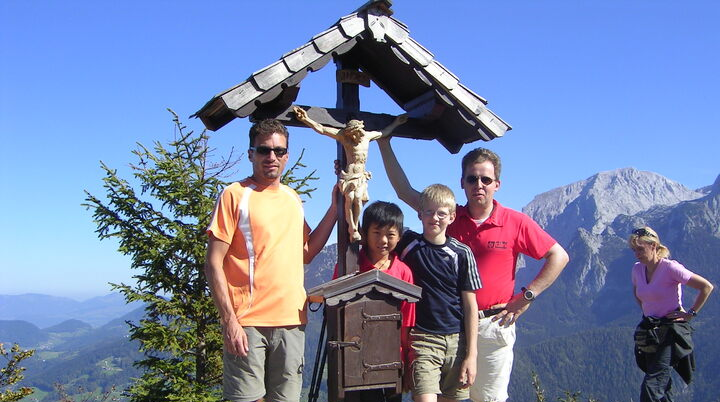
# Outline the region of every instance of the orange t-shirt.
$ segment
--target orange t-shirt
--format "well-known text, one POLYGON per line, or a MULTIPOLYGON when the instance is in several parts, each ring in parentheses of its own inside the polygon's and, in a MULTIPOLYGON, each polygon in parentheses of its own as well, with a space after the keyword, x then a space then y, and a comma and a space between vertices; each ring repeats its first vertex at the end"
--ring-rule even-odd
POLYGON ((304 247, 309 235, 309 228, 304 220, 302 202, 295 191, 282 184, 277 188, 262 187, 248 178, 241 182, 235 182, 224 189, 217 202, 207 233, 230 245, 223 262, 223 268, 228 284, 228 292, 239 323, 243 326, 274 327, 305 324, 307 320, 306 313, 306 295, 304 287, 304 247))

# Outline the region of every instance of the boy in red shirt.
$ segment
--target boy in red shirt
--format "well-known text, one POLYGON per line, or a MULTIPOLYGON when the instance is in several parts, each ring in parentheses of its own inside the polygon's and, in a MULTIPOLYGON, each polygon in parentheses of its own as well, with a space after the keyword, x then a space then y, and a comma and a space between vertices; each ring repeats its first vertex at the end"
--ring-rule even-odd
MULTIPOLYGON (((395 204, 382 201, 377 201, 372 203, 364 210, 361 223, 362 245, 358 259, 359 270, 361 273, 376 269, 414 285, 413 274, 409 267, 398 258, 394 251, 403 232, 403 214, 400 208, 395 204)), ((402 301, 401 307, 402 322, 401 327, 401 354, 406 372, 408 371, 410 362, 408 355, 409 349, 409 329, 415 325, 415 304, 402 301)), ((399 394, 389 397, 386 393, 385 400, 389 401, 401 399, 399 394)), ((337 278, 337 265, 332 279, 337 278)))

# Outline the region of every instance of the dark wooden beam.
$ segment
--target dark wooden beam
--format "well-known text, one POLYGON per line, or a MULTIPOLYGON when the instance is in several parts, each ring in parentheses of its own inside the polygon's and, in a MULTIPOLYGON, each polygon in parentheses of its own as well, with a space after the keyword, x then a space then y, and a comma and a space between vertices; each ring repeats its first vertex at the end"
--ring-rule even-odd
MULTIPOLYGON (((260 108, 251 116, 252 122, 267 118, 276 118, 287 126, 298 127, 308 127, 296 119, 292 107, 297 106, 306 110, 310 118, 323 125, 339 129, 345 127, 347 121, 354 119, 363 120, 366 130, 377 131, 381 130, 393 122, 396 116, 392 115, 368 112, 350 112, 344 110, 302 105, 292 105, 281 112, 260 108)), ((431 140, 441 137, 441 132, 436 129, 435 125, 429 124, 421 119, 409 118, 408 122, 394 130, 393 136, 418 139, 431 140)))
MULTIPOLYGON (((338 261, 338 275, 341 276, 359 270, 359 243, 351 240, 347 230, 349 226, 345 218, 345 200, 343 196, 338 204, 337 239, 338 261)), ((356 84, 345 82, 337 82, 337 90, 336 107, 340 110, 344 110, 343 114, 347 117, 360 111, 359 86, 356 84)), ((359 71, 359 67, 356 62, 351 61, 349 57, 344 58, 338 57, 334 60, 338 71, 347 70, 359 71)), ((337 156, 340 166, 344 167, 347 163, 347 159, 342 145, 338 140, 337 145, 337 156)))
POLYGON ((207 129, 214 131, 218 130, 231 121, 236 117, 226 106, 222 99, 216 98, 209 102, 197 113, 190 116, 191 117, 199 117, 207 129))

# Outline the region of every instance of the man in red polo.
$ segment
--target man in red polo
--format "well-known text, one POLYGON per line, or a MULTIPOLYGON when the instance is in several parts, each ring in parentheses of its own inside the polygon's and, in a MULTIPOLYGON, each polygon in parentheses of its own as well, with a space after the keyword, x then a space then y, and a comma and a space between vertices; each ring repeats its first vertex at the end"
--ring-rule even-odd
MULTIPOLYGON (((515 322, 538 296, 552 284, 569 261, 568 255, 562 247, 534 221, 523 213, 504 207, 493 198, 500 185, 501 161, 495 153, 485 148, 476 148, 463 157, 461 185, 467 198, 467 205, 457 207, 456 219, 448 228, 448 234, 469 246, 473 251, 484 288, 476 291, 478 307, 481 312, 479 323, 477 370, 476 380, 471 389, 471 399, 476 402, 502 402, 508 399, 508 387, 513 359, 513 347, 515 340, 515 322), (545 263, 535 278, 518 292, 514 292, 516 265, 520 253, 538 259, 545 258, 545 263)), ((397 160, 388 139, 377 140, 388 176, 399 198, 418 211, 420 193, 412 187, 397 160)))

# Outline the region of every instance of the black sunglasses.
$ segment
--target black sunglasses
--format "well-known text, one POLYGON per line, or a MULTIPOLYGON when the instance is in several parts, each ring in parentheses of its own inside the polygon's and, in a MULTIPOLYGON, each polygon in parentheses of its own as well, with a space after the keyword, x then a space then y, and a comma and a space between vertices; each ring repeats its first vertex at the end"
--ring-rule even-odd
POLYGON ((642 237, 644 236, 653 237, 657 237, 652 233, 648 231, 648 230, 644 228, 640 228, 633 231, 632 234, 635 235, 642 237))
POLYGON ((489 185, 491 184, 496 180, 487 176, 481 176, 469 175, 465 177, 464 181, 468 184, 474 184, 478 182, 478 180, 484 185, 489 185))
POLYGON ((261 155, 269 155, 271 151, 274 152, 277 157, 282 157, 287 154, 288 150, 287 148, 283 147, 276 147, 272 148, 267 146, 260 146, 256 147, 250 147, 249 149, 261 155))

